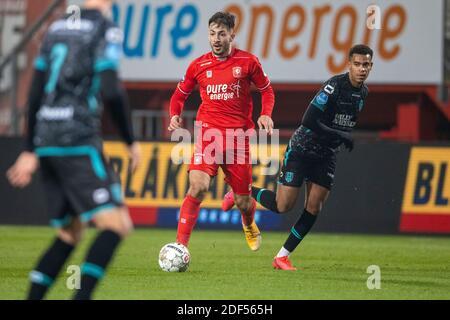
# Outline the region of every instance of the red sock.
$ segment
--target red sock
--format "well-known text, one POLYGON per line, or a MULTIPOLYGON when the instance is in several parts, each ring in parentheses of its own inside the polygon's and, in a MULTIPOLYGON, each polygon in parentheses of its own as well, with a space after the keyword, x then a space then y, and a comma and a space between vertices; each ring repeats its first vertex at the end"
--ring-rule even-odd
POLYGON ((244 225, 248 226, 251 225, 254 219, 254 217, 256 209, 256 203, 255 199, 252 198, 251 201, 252 203, 250 208, 247 212, 241 211, 242 220, 244 224, 244 225))
POLYGON ((189 195, 187 195, 184 200, 182 205, 180 209, 180 216, 178 224, 177 237, 177 242, 182 244, 188 247, 189 240, 193 229, 196 223, 199 214, 201 201, 189 195))

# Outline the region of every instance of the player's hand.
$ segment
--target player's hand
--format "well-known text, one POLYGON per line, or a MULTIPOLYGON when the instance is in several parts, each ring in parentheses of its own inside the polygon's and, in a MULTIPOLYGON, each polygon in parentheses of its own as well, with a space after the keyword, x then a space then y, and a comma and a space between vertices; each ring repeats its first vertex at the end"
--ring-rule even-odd
POLYGON ((274 123, 272 119, 268 116, 267 115, 263 115, 261 116, 260 116, 257 122, 259 129, 264 129, 270 134, 268 135, 272 135, 273 131, 274 123))
POLYGON ((341 138, 342 142, 347 150, 348 149, 349 153, 350 152, 353 150, 354 146, 354 141, 352 137, 349 133, 341 133, 341 138))
POLYGON ((35 153, 27 151, 23 151, 19 156, 13 166, 11 166, 6 175, 9 181, 12 186, 22 188, 26 186, 31 182, 33 173, 36 171, 39 165, 39 160, 35 153))
POLYGON ((181 128, 182 123, 182 119, 178 115, 174 115, 170 120, 170 124, 169 125, 168 130, 171 131, 181 128))
POLYGON ((135 172, 141 161, 141 151, 140 144, 137 142, 133 142, 132 144, 128 146, 128 153, 130 158, 131 164, 131 168, 132 172, 135 172))

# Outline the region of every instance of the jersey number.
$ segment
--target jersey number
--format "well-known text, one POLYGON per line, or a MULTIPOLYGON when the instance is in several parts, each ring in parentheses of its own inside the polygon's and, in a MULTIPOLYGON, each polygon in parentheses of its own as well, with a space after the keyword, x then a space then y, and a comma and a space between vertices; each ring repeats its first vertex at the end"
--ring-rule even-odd
POLYGON ((52 47, 51 54, 51 70, 49 79, 47 84, 45 88, 46 93, 50 93, 55 90, 60 71, 68 52, 68 48, 66 44, 61 43, 57 43, 52 47))

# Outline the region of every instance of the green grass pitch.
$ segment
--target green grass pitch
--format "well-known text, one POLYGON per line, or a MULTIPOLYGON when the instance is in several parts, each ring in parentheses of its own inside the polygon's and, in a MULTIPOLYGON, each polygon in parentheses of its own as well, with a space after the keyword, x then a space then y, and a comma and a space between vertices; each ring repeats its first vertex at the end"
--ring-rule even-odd
MULTIPOLYGON (((165 244, 174 240, 176 230, 150 229, 137 229, 121 246, 103 281, 94 295, 94 299, 198 299, 202 300, 217 299, 430 299, 450 299, 450 239, 445 237, 344 235, 310 233, 292 256, 293 263, 300 269, 296 272, 276 271, 271 266, 272 259, 286 238, 287 232, 263 232, 262 248, 257 252, 251 252, 246 245, 242 231, 209 231, 195 230, 190 243, 191 263, 187 273, 167 273, 160 270, 157 261, 159 250, 165 244), (367 268, 371 265, 379 265, 381 272, 381 289, 367 289, 367 268)), ((0 299, 23 299, 28 286, 28 273, 34 265, 38 257, 54 236, 54 230, 44 227, 0 226, 0 299)), ((66 286, 67 274, 65 268, 47 297, 51 299, 69 299, 73 294, 66 286)), ((89 229, 80 245, 68 263, 79 265, 84 257, 86 248, 95 235, 95 230, 89 229)))

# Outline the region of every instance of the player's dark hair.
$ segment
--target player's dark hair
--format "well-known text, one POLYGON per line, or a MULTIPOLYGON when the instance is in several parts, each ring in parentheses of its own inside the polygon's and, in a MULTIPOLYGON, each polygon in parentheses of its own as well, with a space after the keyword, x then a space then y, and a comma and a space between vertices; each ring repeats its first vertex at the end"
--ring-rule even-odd
POLYGON ((220 26, 221 25, 225 26, 228 30, 230 30, 234 28, 235 24, 235 17, 233 14, 226 12, 217 12, 209 19, 208 26, 209 26, 213 23, 214 23, 220 26))
POLYGON ((354 46, 350 49, 348 57, 349 59, 350 60, 354 54, 369 55, 370 55, 371 59, 373 58, 373 50, 369 47, 365 45, 361 44, 359 44, 354 46))

